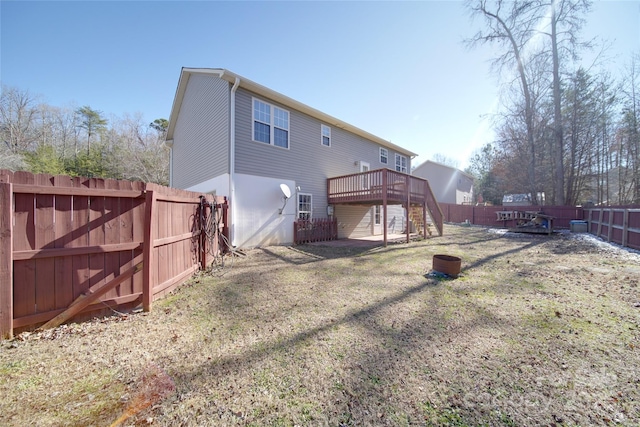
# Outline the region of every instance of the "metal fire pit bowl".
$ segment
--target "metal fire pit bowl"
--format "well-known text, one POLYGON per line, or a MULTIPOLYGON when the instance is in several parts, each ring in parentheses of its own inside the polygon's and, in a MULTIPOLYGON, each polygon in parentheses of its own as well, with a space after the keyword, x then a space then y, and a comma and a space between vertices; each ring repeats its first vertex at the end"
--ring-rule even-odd
POLYGON ((432 267, 433 270, 447 275, 452 277, 456 277, 460 274, 461 266, 461 258, 448 255, 438 254, 433 256, 432 267))

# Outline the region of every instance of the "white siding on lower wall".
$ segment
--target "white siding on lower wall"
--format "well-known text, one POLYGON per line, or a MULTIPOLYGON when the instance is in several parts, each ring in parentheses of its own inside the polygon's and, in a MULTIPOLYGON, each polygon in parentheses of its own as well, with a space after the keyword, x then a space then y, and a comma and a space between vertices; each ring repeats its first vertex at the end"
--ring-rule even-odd
POLYGON ((229 174, 224 174, 190 187, 186 190, 197 192, 204 193, 214 193, 219 196, 228 196, 229 190, 229 174))
POLYGON ((295 181, 240 174, 235 174, 235 200, 231 200, 231 209, 234 210, 232 228, 233 244, 239 248, 245 248, 260 247, 272 245, 288 245, 293 243, 293 225, 296 215, 297 204, 296 185, 295 181), (284 197, 280 187, 283 182, 290 188, 292 194, 285 207, 284 211, 280 214, 284 201, 284 197))

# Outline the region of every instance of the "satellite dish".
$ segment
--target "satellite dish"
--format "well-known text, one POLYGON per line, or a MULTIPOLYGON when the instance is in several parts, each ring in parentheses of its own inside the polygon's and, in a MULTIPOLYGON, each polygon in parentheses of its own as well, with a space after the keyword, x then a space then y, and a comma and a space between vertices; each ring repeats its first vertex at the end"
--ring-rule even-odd
POLYGON ((289 187, 286 184, 282 183, 281 185, 280 183, 280 188, 285 198, 285 199, 289 199, 291 196, 291 191, 289 187))

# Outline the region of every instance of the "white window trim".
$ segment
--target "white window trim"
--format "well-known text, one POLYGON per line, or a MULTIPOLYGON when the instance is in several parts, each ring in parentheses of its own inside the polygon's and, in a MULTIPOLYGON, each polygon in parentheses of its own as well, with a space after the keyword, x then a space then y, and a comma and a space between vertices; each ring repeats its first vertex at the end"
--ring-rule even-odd
POLYGON ((409 169, 407 157, 396 153, 395 156, 395 170, 402 173, 408 173, 408 169, 409 169), (404 158, 405 162, 404 171, 402 169, 402 163, 400 160, 400 166, 398 164, 398 160, 404 158), (397 167, 401 167, 399 171, 397 167))
POLYGON ((289 150, 290 149, 291 119, 291 112, 285 109, 277 106, 257 97, 252 97, 251 106, 252 117, 251 136, 251 141, 264 145, 269 145, 277 148, 289 150), (266 123, 256 119, 254 104, 255 100, 260 102, 269 106, 270 110, 270 123, 268 123, 270 127, 270 134, 269 138, 270 140, 268 144, 262 141, 255 140, 255 125, 256 121, 267 124, 266 123), (276 108, 287 113, 288 117, 288 128, 286 129, 275 125, 275 119, 274 108, 276 108), (282 147, 278 145, 275 145, 275 128, 287 130, 287 147, 282 147))
POLYGON ((297 201, 297 213, 296 215, 297 219, 300 219, 300 213, 307 213, 310 215, 309 216, 308 220, 312 220, 313 216, 313 197, 311 193, 296 193, 298 194, 297 201), (301 211, 300 208, 300 196, 309 196, 310 201, 309 206, 310 211, 301 211))
POLYGON ((379 150, 379 160, 381 164, 383 164, 388 165, 389 161, 388 162, 389 154, 389 150, 383 147, 380 147, 379 150), (382 156, 383 150, 386 154, 383 156, 387 159, 386 160, 384 163, 382 160, 383 154, 382 156))
POLYGON ((331 131, 331 127, 327 126, 328 125, 321 124, 321 145, 327 147, 331 147, 331 138, 332 140, 331 131), (324 136, 325 138, 324 130, 327 129, 328 131, 329 144, 328 145, 324 144, 324 136))
POLYGON ((374 225, 381 225, 382 221, 382 206, 380 205, 374 205, 374 225))

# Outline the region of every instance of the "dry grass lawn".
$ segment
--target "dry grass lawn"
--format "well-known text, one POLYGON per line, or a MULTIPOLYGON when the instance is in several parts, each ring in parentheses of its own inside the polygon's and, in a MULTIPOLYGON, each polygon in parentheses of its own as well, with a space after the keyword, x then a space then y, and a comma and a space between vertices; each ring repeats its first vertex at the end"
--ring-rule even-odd
POLYGON ((117 316, 21 336, 0 346, 0 424, 15 426, 108 426, 130 408, 123 425, 196 426, 535 426, 640 425, 640 255, 605 245, 585 236, 565 233, 553 236, 501 234, 483 228, 446 225, 444 237, 374 249, 341 249, 316 246, 253 249, 220 272, 198 277, 153 307, 153 312, 117 316), (441 253, 462 257, 463 274, 455 281, 429 276, 432 255, 441 253))

